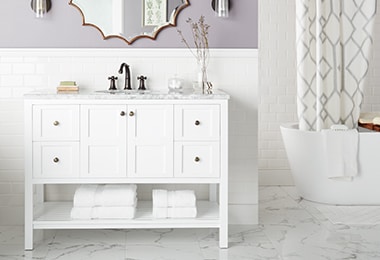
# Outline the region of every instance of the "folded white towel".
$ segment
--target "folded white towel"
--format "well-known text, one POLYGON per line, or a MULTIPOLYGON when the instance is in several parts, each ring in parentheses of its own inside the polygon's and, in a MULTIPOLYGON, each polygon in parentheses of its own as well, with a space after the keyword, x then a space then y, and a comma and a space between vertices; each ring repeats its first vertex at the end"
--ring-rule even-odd
POLYGON ((95 185, 89 184, 91 185, 82 185, 76 190, 73 201, 74 207, 83 207, 106 206, 136 206, 137 197, 136 193, 137 187, 135 184, 117 184, 95 185))
POLYGON ((136 206, 136 194, 137 186, 134 184, 105 184, 107 185, 102 185, 102 187, 98 189, 95 199, 95 206, 105 206, 107 207, 112 206, 136 206))
POLYGON ((93 208, 91 207, 73 207, 71 211, 70 215, 72 219, 91 219, 93 214, 92 213, 93 208))
POLYGON ((74 195, 74 199, 73 201, 74 207, 91 207, 95 205, 95 196, 99 185, 95 185, 87 184, 85 185, 80 185, 76 190, 74 195))
POLYGON ((153 218, 195 218, 197 215, 197 207, 193 207, 171 208, 153 207, 153 218))
POLYGON ((196 199, 195 192, 192 190, 178 190, 174 191, 170 191, 168 194, 168 206, 171 207, 195 207, 196 205, 196 199))
POLYGON ((167 190, 159 189, 153 189, 152 192, 152 198, 153 208, 157 207, 166 208, 168 207, 168 192, 167 190))
POLYGON ((196 199, 195 192, 192 190, 184 190, 170 191, 158 189, 156 189, 152 191, 153 208, 154 207, 160 207, 164 208, 169 207, 195 207, 196 205, 196 199))
POLYGON ((135 216, 136 211, 136 207, 94 207, 93 210, 92 214, 92 218, 97 219, 133 219, 135 216))
POLYGON ((359 135, 357 129, 347 130, 327 130, 329 129, 321 131, 324 138, 325 156, 326 156, 328 177, 329 178, 340 180, 350 180, 358 174, 358 149, 359 135))

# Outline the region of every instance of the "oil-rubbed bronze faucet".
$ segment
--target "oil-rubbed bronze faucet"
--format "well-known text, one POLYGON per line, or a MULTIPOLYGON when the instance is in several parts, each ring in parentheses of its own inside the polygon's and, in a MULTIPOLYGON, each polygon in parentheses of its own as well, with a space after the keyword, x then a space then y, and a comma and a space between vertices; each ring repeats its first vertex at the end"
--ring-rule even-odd
POLYGON ((122 63, 118 72, 120 73, 118 74, 122 74, 123 72, 123 68, 125 68, 125 75, 124 90, 132 90, 131 86, 130 77, 130 72, 129 65, 125 63, 122 63))

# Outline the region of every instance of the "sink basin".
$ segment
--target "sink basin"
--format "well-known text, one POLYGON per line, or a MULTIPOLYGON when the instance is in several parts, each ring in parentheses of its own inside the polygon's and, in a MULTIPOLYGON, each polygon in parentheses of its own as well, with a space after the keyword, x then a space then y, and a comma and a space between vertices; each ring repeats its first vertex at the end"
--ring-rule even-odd
POLYGON ((133 89, 135 90, 102 90, 94 91, 98 93, 109 94, 116 94, 120 95, 137 94, 143 94, 151 92, 148 90, 137 90, 133 89))

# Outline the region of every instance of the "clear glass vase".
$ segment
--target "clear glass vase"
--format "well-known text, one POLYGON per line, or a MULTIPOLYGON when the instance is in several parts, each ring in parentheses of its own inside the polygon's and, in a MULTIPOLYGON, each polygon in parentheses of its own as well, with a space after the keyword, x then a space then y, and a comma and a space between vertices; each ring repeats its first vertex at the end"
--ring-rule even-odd
POLYGON ((201 63, 199 67, 198 78, 198 85, 203 95, 204 93, 205 95, 207 88, 207 84, 208 80, 207 75, 207 67, 205 65, 201 63))

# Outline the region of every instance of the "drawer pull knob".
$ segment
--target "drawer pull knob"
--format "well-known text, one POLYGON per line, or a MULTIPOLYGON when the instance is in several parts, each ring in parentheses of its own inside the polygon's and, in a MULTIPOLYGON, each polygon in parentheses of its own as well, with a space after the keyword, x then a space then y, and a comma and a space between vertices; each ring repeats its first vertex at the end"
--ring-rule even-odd
POLYGON ((53 124, 54 126, 58 126, 59 125, 59 121, 54 121, 53 124))
POLYGON ((130 111, 129 114, 129 116, 132 116, 130 117, 134 116, 134 112, 132 111, 130 111))
POLYGON ((200 121, 196 120, 195 123, 196 126, 200 125, 200 121))
POLYGON ((58 163, 59 162, 59 158, 55 157, 53 160, 54 163, 58 163))
POLYGON ((125 116, 125 112, 123 111, 121 111, 120 114, 121 116, 125 116))
POLYGON ((195 157, 194 161, 197 162, 201 161, 200 160, 200 158, 199 157, 195 157))

